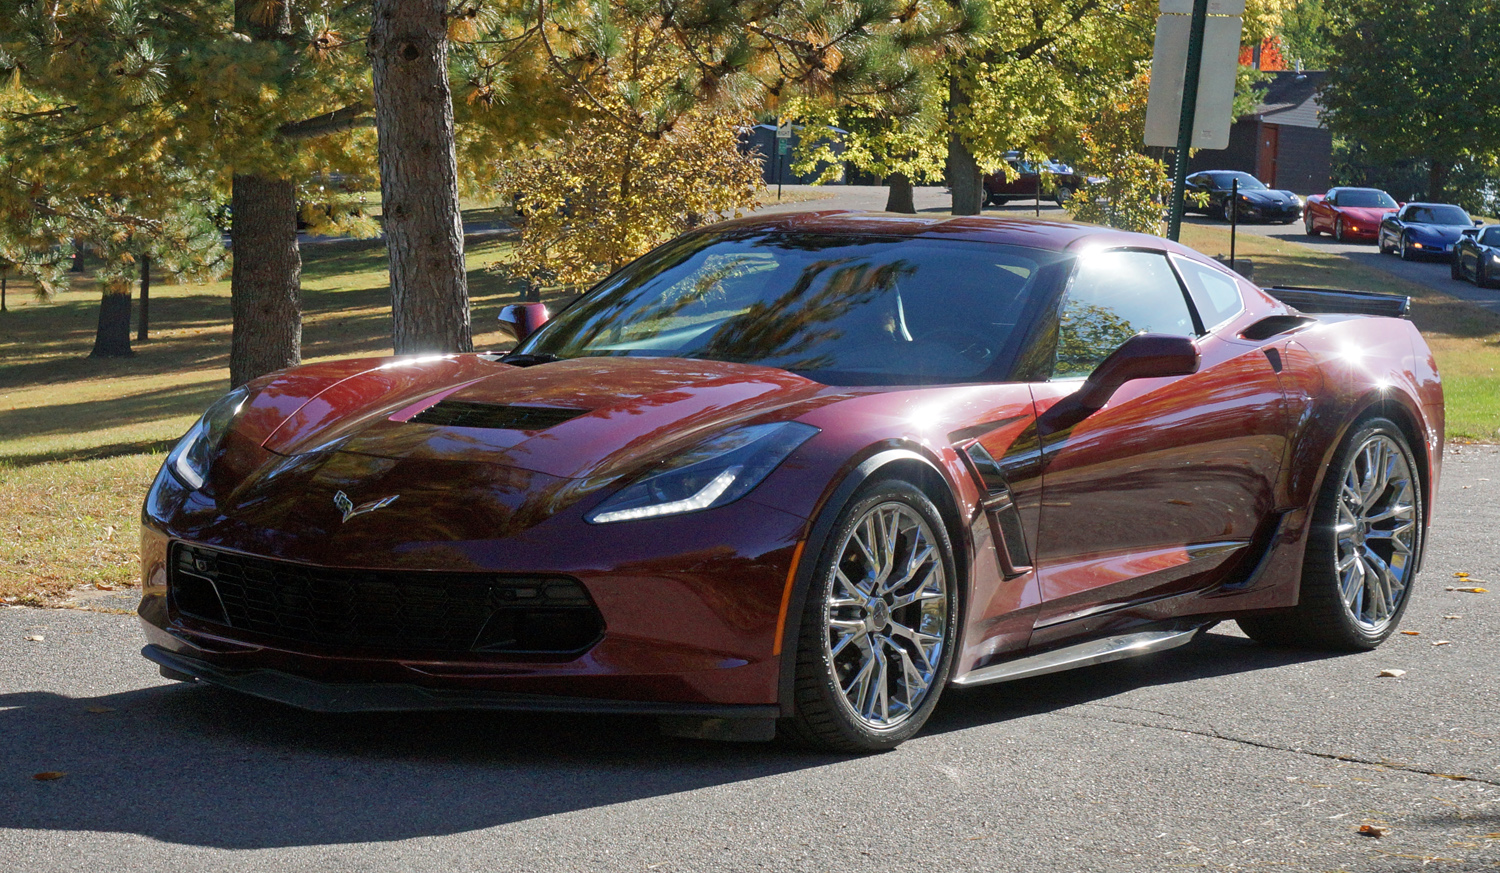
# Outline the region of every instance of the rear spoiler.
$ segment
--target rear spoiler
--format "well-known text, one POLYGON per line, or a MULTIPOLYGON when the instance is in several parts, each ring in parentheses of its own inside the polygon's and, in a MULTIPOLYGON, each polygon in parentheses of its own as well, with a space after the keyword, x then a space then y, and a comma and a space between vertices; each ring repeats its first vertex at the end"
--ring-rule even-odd
POLYGON ((1277 286, 1263 289, 1268 295, 1305 313, 1314 314, 1354 314, 1409 318, 1411 301, 1409 296, 1370 292, 1286 286, 1277 286))

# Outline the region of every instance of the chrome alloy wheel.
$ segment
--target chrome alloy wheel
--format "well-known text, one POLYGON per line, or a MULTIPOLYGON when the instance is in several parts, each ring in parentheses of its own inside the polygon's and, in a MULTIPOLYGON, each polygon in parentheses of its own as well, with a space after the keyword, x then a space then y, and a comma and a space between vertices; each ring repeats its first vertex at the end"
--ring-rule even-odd
POLYGON ((1336 569, 1345 607, 1352 618, 1365 629, 1379 631, 1391 622, 1406 596, 1413 575, 1418 535, 1414 473, 1403 450, 1390 436, 1376 432, 1352 453, 1344 471, 1335 524, 1336 546, 1336 569))
POLYGON ((852 528, 840 550, 825 601, 825 663, 831 665, 840 699, 856 719, 872 729, 885 730, 899 725, 921 706, 943 661, 953 600, 941 553, 929 525, 913 508, 898 502, 883 502, 869 509, 852 528))

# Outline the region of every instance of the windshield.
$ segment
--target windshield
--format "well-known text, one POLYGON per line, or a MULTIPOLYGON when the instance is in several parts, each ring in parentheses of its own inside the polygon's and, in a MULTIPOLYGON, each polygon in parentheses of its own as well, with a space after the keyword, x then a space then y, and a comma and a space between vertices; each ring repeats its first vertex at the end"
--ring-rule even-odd
POLYGON ((1452 226, 1461 225, 1468 226, 1472 224, 1471 220, 1463 210, 1455 206, 1439 205, 1413 207, 1407 211, 1404 221, 1411 223, 1452 226))
POLYGON ((1240 190, 1249 190, 1266 189, 1266 185, 1252 175, 1241 172, 1219 173, 1210 174, 1215 189, 1230 189, 1234 180, 1238 180, 1240 190))
POLYGON ((693 358, 762 365, 794 371, 829 384, 927 384, 971 380, 984 373, 1021 338, 1015 327, 1028 298, 1057 286, 1071 256, 1028 248, 963 241, 737 231, 689 236, 648 254, 590 292, 517 348, 516 353, 563 358, 586 356, 644 356, 693 358))
POLYGON ((1344 207, 1359 208, 1397 208, 1397 202, 1383 191, 1371 189, 1346 189, 1337 193, 1337 205, 1344 207))

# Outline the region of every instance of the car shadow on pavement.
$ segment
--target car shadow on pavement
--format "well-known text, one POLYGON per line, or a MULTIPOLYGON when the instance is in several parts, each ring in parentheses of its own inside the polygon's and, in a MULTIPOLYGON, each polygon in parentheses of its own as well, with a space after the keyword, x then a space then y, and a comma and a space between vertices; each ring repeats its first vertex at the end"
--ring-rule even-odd
MULTIPOLYGON (((70 698, 45 691, 0 695, 0 828, 128 833, 173 843, 232 849, 249 849, 395 840, 469 832, 542 817, 760 779, 807 769, 859 762, 775 744, 722 744, 662 738, 651 719, 576 715, 476 713, 330 715, 307 712, 205 686, 159 686, 94 698, 70 698), (61 779, 36 780, 33 773, 65 772, 61 779)), ((927 731, 948 732, 1035 716, 1122 694, 1137 688, 1282 666, 1322 656, 1262 648, 1236 638, 1212 634, 1185 648, 1143 659, 967 692, 944 699, 927 731)), ((906 748, 920 751, 920 737, 906 748)))

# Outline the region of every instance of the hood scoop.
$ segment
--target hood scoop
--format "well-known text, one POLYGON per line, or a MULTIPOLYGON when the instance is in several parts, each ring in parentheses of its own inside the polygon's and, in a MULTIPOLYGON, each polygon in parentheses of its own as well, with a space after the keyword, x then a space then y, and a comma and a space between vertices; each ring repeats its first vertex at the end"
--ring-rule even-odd
POLYGON ((525 431, 542 431, 561 424, 579 416, 587 414, 591 410, 557 407, 496 404, 445 399, 410 418, 410 422, 443 426, 525 431))

